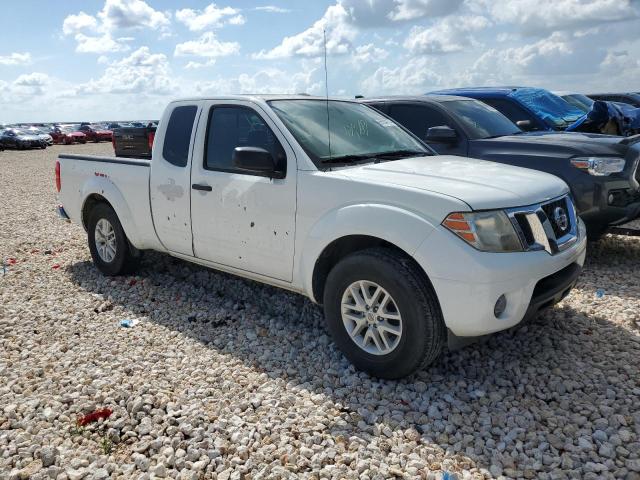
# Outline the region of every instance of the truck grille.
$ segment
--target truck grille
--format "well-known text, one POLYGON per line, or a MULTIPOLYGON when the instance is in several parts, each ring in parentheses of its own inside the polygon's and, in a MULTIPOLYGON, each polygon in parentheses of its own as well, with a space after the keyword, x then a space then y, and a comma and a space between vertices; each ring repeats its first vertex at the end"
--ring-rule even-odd
POLYGON ((574 205, 570 197, 567 195, 544 203, 523 207, 505 210, 516 231, 525 250, 529 251, 544 250, 553 255, 566 249, 578 240, 578 219, 574 205))

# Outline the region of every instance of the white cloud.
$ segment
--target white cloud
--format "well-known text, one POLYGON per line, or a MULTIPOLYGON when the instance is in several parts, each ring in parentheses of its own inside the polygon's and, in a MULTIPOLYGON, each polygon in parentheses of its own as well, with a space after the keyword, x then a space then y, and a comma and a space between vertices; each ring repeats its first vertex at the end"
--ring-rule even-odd
POLYGON ((220 8, 215 3, 211 3, 203 10, 183 9, 176 11, 175 15, 177 20, 185 25, 192 31, 201 31, 208 28, 215 28, 223 26, 225 24, 230 24, 239 25, 245 22, 244 16, 239 15, 240 10, 229 6, 220 8))
POLYGON ((98 27, 98 22, 96 18, 82 11, 77 14, 70 15, 65 18, 63 24, 63 33, 66 35, 77 33, 83 30, 88 30, 95 31, 98 27))
POLYGON ((454 17, 448 17, 440 21, 429 27, 414 26, 404 43, 404 47, 414 54, 439 54, 456 52, 464 50, 468 46, 473 45, 475 41, 470 32, 481 30, 486 28, 491 24, 484 16, 458 16, 454 17))
POLYGON ((80 53, 101 53, 125 51, 130 49, 124 44, 135 39, 130 36, 121 36, 114 40, 115 33, 124 30, 128 31, 145 28, 160 29, 163 35, 167 33, 170 22, 168 14, 155 10, 142 0, 106 0, 102 9, 95 17, 82 11, 77 14, 70 15, 65 18, 63 24, 63 35, 73 35, 77 43, 76 51, 80 53))
POLYGON ((266 5, 264 6, 259 6, 254 8, 254 10, 259 11, 267 12, 268 13, 290 13, 291 11, 290 9, 284 8, 278 6, 270 5, 266 5))
POLYGON ((89 36, 82 33, 78 33, 74 37, 77 43, 76 51, 80 53, 89 53, 100 54, 125 51, 129 50, 129 48, 126 44, 120 43, 113 39, 109 33, 99 36, 89 36))
POLYGON ((166 94, 175 92, 177 85, 172 76, 166 54, 153 54, 148 47, 144 46, 138 49, 123 59, 110 63, 102 76, 96 80, 92 80, 77 87, 78 93, 120 94, 125 93, 166 94))
POLYGON ((448 15, 455 12, 462 4, 464 0, 396 0, 396 5, 392 12, 389 14, 389 18, 395 21, 413 20, 425 17, 438 17, 448 15))
POLYGON ((145 27, 153 29, 168 26, 170 22, 168 15, 152 8, 145 1, 139 0, 105 0, 104 8, 98 14, 98 16, 107 30, 135 28, 141 28, 145 27))
POLYGON ((17 77, 12 83, 12 93, 18 95, 18 96, 23 95, 27 96, 32 95, 42 95, 45 91, 45 87, 49 84, 50 80, 49 76, 47 74, 39 72, 35 72, 28 74, 23 74, 17 77))
POLYGON ((27 65, 31 64, 32 60, 31 54, 28 52, 21 53, 15 52, 5 56, 0 56, 0 65, 8 66, 27 65))
POLYGON ((185 42, 176 45, 174 53, 175 56, 197 56, 211 58, 226 56, 238 53, 240 50, 240 44, 236 42, 222 42, 218 40, 213 32, 206 32, 199 39, 185 42))
MULTIPOLYGON (((517 25, 521 28, 521 32, 527 34, 538 34, 555 30, 561 30, 590 25, 626 20, 640 17, 640 7, 637 0, 521 0, 517 1, 507 0, 491 0, 487 6, 493 17, 497 22, 510 23, 517 25)), ((479 0, 483 3, 488 0, 479 0)))
POLYGON ((461 7, 463 0, 338 0, 339 4, 348 12, 350 24, 362 28, 387 27, 399 22, 415 20, 427 17, 432 18, 445 16, 453 13, 461 7))
POLYGON ((211 59, 205 62, 190 61, 185 65, 185 69, 190 69, 195 70, 203 68, 210 67, 215 65, 216 61, 214 58, 211 59))
POLYGON ((443 79, 441 75, 441 70, 434 61, 425 57, 414 57, 399 67, 391 68, 384 66, 377 69, 373 74, 366 78, 361 83, 362 93, 366 95, 381 94, 421 94, 442 84, 443 79))
POLYGON ((310 27, 302 32, 293 36, 285 37, 279 45, 270 50, 263 50, 253 56, 254 58, 263 59, 272 59, 292 57, 310 57, 321 56, 324 51, 324 30, 326 30, 326 46, 328 54, 343 54, 348 52, 357 33, 354 27, 348 23, 349 15, 342 5, 338 4, 329 7, 323 16, 310 27))
POLYGON ((369 65, 374 62, 378 62, 387 58, 389 54, 387 50, 377 47, 372 43, 356 47, 351 57, 352 63, 356 68, 360 68, 369 65))
POLYGON ((306 68, 302 71, 293 73, 269 67, 254 74, 241 74, 236 77, 227 77, 206 81, 197 82, 195 86, 196 92, 202 95, 213 94, 217 95, 224 94, 230 94, 253 93, 257 94, 280 93, 302 93, 317 94, 322 92, 323 84, 321 80, 313 80, 320 73, 316 70, 306 68))

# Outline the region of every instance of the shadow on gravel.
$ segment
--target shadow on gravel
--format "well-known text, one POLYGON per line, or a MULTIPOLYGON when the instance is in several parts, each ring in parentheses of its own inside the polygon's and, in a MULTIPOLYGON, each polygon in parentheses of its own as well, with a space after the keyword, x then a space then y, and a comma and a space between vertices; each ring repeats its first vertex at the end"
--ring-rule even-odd
MULTIPOLYGON (((211 348, 234 356, 256 370, 330 398, 342 412, 331 429, 332 435, 358 436, 384 450, 393 433, 402 429, 405 436, 416 435, 463 467, 501 465, 508 476, 558 469, 568 470, 582 468, 585 458, 577 442, 582 436, 594 442, 595 456, 599 447, 591 437, 594 430, 606 431, 608 436, 622 428, 637 429, 640 418, 633 402, 640 387, 640 337, 634 332, 602 318, 589 317, 563 303, 540 314, 538 318, 528 324, 491 336, 485 343, 473 345, 459 351, 446 353, 428 369, 400 382, 380 381, 354 371, 333 345, 325 331, 321 310, 302 296, 180 261, 163 254, 147 253, 137 277, 106 279, 88 262, 77 263, 67 269, 73 282, 90 292, 97 293, 132 316, 145 316, 148 320, 188 336, 211 348), (524 451, 533 451, 527 460, 524 451)), ((609 262, 618 262, 640 273, 640 244, 610 240, 595 247, 596 255, 590 259, 587 269, 609 269, 609 262)), ((609 465, 610 472, 625 464, 624 451, 614 450, 609 465)))

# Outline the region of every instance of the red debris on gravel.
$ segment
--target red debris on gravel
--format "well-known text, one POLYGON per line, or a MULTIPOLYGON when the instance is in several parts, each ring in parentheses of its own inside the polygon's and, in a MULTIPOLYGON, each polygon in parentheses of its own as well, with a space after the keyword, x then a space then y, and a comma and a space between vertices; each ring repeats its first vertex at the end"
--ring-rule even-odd
POLYGON ((52 264, 52 269, 58 269, 60 268, 60 264, 54 264, 53 266, 52 264))
POLYGON ((110 417, 113 412, 112 410, 108 408, 96 410, 79 418, 77 422, 78 426, 85 426, 90 423, 97 422, 100 418, 105 419, 110 417))

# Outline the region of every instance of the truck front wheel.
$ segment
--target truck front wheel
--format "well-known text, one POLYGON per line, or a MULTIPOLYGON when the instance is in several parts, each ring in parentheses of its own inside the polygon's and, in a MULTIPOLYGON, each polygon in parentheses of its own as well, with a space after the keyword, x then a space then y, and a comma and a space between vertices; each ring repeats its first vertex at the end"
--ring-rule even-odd
POLYGON ((91 210, 88 225, 88 239, 89 247, 93 261, 100 272, 108 276, 114 276, 132 272, 136 267, 140 252, 135 251, 139 254, 134 255, 134 250, 127 239, 124 231, 114 210, 108 204, 100 203, 91 210))
POLYGON ((435 360, 442 351, 446 338, 445 327, 435 292, 425 275, 411 259, 394 250, 382 248, 373 248, 352 254, 344 258, 332 269, 327 278, 324 294, 324 307, 329 329, 335 342, 355 367, 377 377, 392 379, 401 378, 427 366, 435 360))

